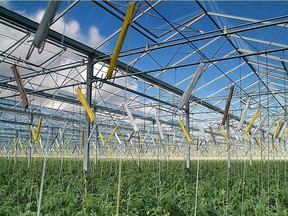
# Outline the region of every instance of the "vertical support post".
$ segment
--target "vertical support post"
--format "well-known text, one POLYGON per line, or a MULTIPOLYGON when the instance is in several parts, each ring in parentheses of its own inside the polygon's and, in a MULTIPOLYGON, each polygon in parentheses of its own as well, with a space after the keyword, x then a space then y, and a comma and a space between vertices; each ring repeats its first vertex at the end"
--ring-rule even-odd
POLYGON ((99 132, 98 125, 96 125, 96 130, 95 128, 96 132, 95 130, 96 136, 96 143, 95 141, 96 147, 96 161, 98 161, 100 152, 100 147, 99 136, 99 132))
MULTIPOLYGON (((90 123, 90 119, 87 113, 86 112, 85 123, 84 142, 84 162, 83 166, 84 172, 86 175, 86 176, 88 175, 89 165, 89 153, 90 147, 88 142, 88 138, 90 134, 91 127, 90 123)), ((87 76, 86 81, 87 85, 86 94, 86 100, 90 107, 91 107, 92 86, 93 68, 93 57, 89 56, 88 58, 87 69, 87 76)))
MULTIPOLYGON (((189 135, 190 124, 189 123, 190 120, 189 115, 189 99, 188 102, 187 102, 185 111, 186 117, 186 130, 189 135)), ((191 143, 189 143, 186 154, 186 168, 190 169, 190 154, 191 146, 190 148, 191 143)))
MULTIPOLYGON (((31 164, 31 159, 32 151, 31 147, 33 147, 31 145, 33 141, 34 143, 34 138, 32 134, 32 131, 31 134, 31 141, 32 142, 28 143, 28 168, 29 168, 31 164)), ((30 125, 33 125, 33 114, 31 114, 30 119, 30 125)))
POLYGON ((19 148, 18 147, 19 137, 18 130, 16 130, 16 138, 14 150, 14 164, 16 162, 18 150, 19 148))
POLYGON ((251 168, 252 166, 252 138, 250 139, 249 137, 249 150, 250 158, 249 156, 250 163, 251 168))
MULTIPOLYGON (((231 160, 230 162, 231 158, 231 154, 230 150, 231 144, 229 141, 227 144, 227 152, 228 164, 228 168, 232 167, 231 166, 231 160)), ((229 116, 227 116, 227 137, 230 137, 230 127, 229 120, 229 116)))

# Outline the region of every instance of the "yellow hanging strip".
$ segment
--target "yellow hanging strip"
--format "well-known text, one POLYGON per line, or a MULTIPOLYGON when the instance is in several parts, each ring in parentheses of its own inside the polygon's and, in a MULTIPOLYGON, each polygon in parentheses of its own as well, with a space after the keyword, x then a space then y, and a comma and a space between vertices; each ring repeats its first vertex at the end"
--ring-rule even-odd
POLYGON ((260 145, 261 149, 262 152, 264 150, 264 146, 261 138, 259 138, 258 141, 260 145))
POLYGON ((250 141, 249 137, 246 131, 244 130, 243 129, 243 133, 246 140, 248 143, 250 141))
POLYGON ((257 117, 260 115, 261 111, 261 110, 259 107, 258 109, 255 113, 253 117, 248 125, 245 130, 246 133, 248 133, 252 126, 257 117))
POLYGON ((160 135, 159 133, 155 141, 158 142, 160 139, 160 135))
POLYGON ((65 143, 64 147, 64 151, 66 151, 68 147, 68 145, 69 139, 67 137, 65 143))
POLYGON ((114 136, 117 130, 117 127, 115 127, 112 131, 108 139, 107 138, 107 142, 110 142, 111 140, 114 136))
POLYGON ((135 10, 135 2, 131 2, 127 10, 126 14, 117 42, 112 56, 111 59, 108 71, 106 77, 107 79, 111 79, 115 66, 123 44, 128 28, 132 20, 132 16, 135 10))
POLYGON ((36 137, 35 131, 33 126, 31 125, 29 126, 32 134, 32 136, 35 142, 37 140, 36 137))
POLYGON ((224 145, 221 149, 220 153, 222 154, 222 153, 226 152, 226 147, 224 145))
POLYGON ((176 147, 173 147, 172 143, 170 143, 170 145, 171 157, 174 157, 175 155, 175 153, 176 147))
POLYGON ((216 147, 215 144, 214 146, 211 146, 213 147, 208 150, 208 157, 210 157, 211 156, 213 152, 216 147))
POLYGON ((31 142, 31 139, 29 139, 25 147, 24 147, 26 150, 31 142))
POLYGON ((130 150, 131 152, 135 150, 134 149, 131 145, 130 150))
POLYGON ((40 131, 42 123, 43 117, 41 116, 38 122, 38 124, 36 134, 36 140, 35 141, 37 145, 40 139, 40 131))
POLYGON ((185 126, 183 125, 182 120, 179 119, 178 122, 186 138, 188 142, 188 144, 192 143, 192 140, 186 130, 185 126))
POLYGON ((23 146, 22 143, 19 137, 19 144, 22 150, 23 146))
POLYGON ((13 139, 14 147, 14 153, 16 153, 17 149, 16 141, 17 140, 13 139))
POLYGON ((102 145, 105 146, 105 145, 102 133, 99 131, 99 136, 101 140, 102 145))
POLYGON ((143 137, 142 139, 142 135, 139 131, 139 138, 141 143, 144 144, 143 137))
POLYGON ((78 96, 78 98, 84 108, 86 112, 89 117, 90 121, 93 122, 95 121, 95 116, 91 108, 85 98, 80 87, 78 87, 77 89, 76 87, 76 92, 78 96))
POLYGON ((60 153, 60 149, 58 145, 58 141, 55 146, 56 146, 57 153, 59 154, 60 153))
POLYGON ((280 123, 280 119, 279 121, 278 119, 275 130, 274 131, 273 137, 274 139, 277 138, 278 133, 281 121, 280 123))
POLYGON ((220 130, 223 136, 228 144, 230 143, 230 141, 228 137, 222 127, 220 125, 220 130))
POLYGON ((112 155, 112 151, 109 145, 107 143, 106 148, 107 146, 107 151, 110 157, 112 155))
POLYGON ((280 142, 280 140, 276 141, 278 142, 278 150, 281 151, 283 150, 283 148, 280 142))
POLYGON ((282 141, 284 141, 288 133, 288 128, 286 128, 285 131, 282 136, 282 141))
POLYGON ((140 151, 137 147, 136 149, 136 153, 138 157, 140 155, 140 151))

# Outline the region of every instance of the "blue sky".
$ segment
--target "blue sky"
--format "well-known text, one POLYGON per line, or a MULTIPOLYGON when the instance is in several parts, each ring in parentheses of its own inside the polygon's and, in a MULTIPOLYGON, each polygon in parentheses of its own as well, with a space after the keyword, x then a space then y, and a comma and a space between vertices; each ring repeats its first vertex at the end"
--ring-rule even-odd
MULTIPOLYGON (((84 43, 87 43, 92 46, 98 41, 89 40, 96 36, 95 31, 97 30, 99 39, 103 40, 121 27, 122 23, 90 1, 81 1, 70 11, 65 15, 63 23, 72 28, 80 27, 78 32, 71 32, 69 36, 75 37, 84 43), (91 28, 95 30, 89 35, 91 28)), ((218 1, 214 2, 206 1, 200 2, 208 11, 230 15, 247 17, 257 19, 264 19, 285 14, 287 10, 288 2, 284 1, 277 2, 273 1, 243 1, 239 2, 231 1, 218 1)), ((156 8, 164 17, 176 23, 183 23, 187 18, 195 16, 202 11, 195 2, 189 1, 165 1, 160 4, 156 8)), ((151 56, 137 62, 136 67, 144 71, 166 66, 169 61, 173 58, 170 64, 171 65, 195 50, 188 45, 182 47, 177 56, 173 57, 177 47, 160 50, 151 53, 151 56)), ((25 12, 29 16, 45 9, 47 5, 47 1, 12 1, 9 5, 12 10, 25 12)), ((138 22, 157 35, 171 28, 166 22, 154 17, 158 16, 156 12, 150 11, 149 16, 145 16, 138 22)), ((280 32, 277 26, 273 32, 262 30, 256 31, 252 34, 248 32, 243 33, 242 36, 252 36, 259 39, 284 43, 288 42, 286 31, 280 32)), ((175 70, 171 70, 164 75, 162 79, 173 85, 176 83, 193 74, 197 67, 196 66, 177 69, 177 75, 175 79, 175 70)), ((126 50, 130 48, 142 46, 152 42, 146 39, 138 33, 130 28, 122 50, 126 50)), ((220 57, 234 49, 223 38, 203 50, 206 56, 210 58, 214 55, 222 43, 223 45, 215 57, 220 57)), ((196 30, 207 32, 215 29, 214 25, 208 18, 204 18, 191 27, 196 30)), ((198 87, 214 78, 221 75, 217 68, 211 67, 204 74, 202 78, 196 87, 198 87)), ((228 27, 244 23, 244 21, 237 21, 234 19, 225 19, 213 17, 220 26, 228 25, 228 27)), ((228 63, 224 62, 219 64, 219 67, 225 72, 238 65, 239 60, 233 60, 228 63)), ((100 50, 110 54, 113 51, 117 36, 104 46, 100 50)), ((251 72, 247 66, 243 67, 231 74, 231 78, 235 80, 239 79, 239 71, 241 70, 243 76, 251 72)), ((233 39, 236 45, 248 49, 253 50, 251 46, 242 40, 233 39)), ((212 88, 207 88, 206 91, 200 91, 196 95, 204 97, 212 93, 216 90, 212 88)), ((194 55, 181 63, 181 64, 199 61, 199 55, 194 55)), ((223 79, 217 83, 216 88, 230 84, 229 79, 223 79)), ((123 62, 128 63, 137 57, 132 55, 131 57, 121 59, 123 62)), ((66 8, 71 1, 64 1, 61 6, 59 12, 66 8)), ((195 43, 193 44, 198 48, 206 44, 209 40, 195 43)), ((254 46, 260 50, 266 47, 254 42, 254 46)), ((197 33, 190 31, 182 33, 186 36, 190 36, 197 33)), ((159 43, 172 34, 168 34, 158 39, 159 43)), ((178 86, 184 90, 189 80, 178 86)), ((219 95, 227 95, 227 91, 222 91, 219 95)), ((121 4, 127 4, 124 0, 121 4)), ((125 13, 125 8, 121 8, 125 13)), ((256 79, 252 77, 250 81, 256 79)))

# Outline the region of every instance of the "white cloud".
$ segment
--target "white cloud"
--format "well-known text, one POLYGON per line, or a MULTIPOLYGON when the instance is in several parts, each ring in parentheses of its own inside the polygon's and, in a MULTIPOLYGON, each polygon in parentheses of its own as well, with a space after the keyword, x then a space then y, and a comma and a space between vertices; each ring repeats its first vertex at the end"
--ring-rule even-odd
MULTIPOLYGON (((72 19, 67 21, 62 17, 50 27, 52 29, 64 35, 72 38, 89 46, 94 47, 100 44, 104 39, 104 38, 100 33, 99 29, 97 27, 93 26, 90 27, 87 33, 83 33, 80 24, 77 20, 72 19)), ((36 22, 40 23, 45 12, 45 10, 40 10, 33 15, 25 15, 29 18, 36 21, 36 22)))
POLYGON ((0 6, 7 8, 10 8, 11 7, 10 2, 9 0, 0 0, 0 6))
MULTIPOLYGON (((53 24, 51 28, 56 31, 67 36, 84 43, 92 47, 96 47, 104 38, 97 27, 93 26, 89 27, 87 33, 83 33, 80 23, 76 19, 65 20, 64 18, 60 18, 57 22, 53 24)), ((68 70, 61 71, 61 75, 52 74, 47 76, 42 75, 34 78, 29 82, 36 84, 41 84, 41 88, 43 89, 56 87, 65 81, 65 76, 72 78, 74 77, 76 81, 72 81, 69 83, 83 82, 86 78, 86 70, 84 65, 76 70, 72 71, 68 70), (80 70, 81 75, 77 74, 80 70)), ((99 92, 93 90, 92 94, 92 99, 99 101, 107 99, 106 102, 115 104, 117 106, 123 103, 125 96, 129 98, 131 94, 110 85, 103 85, 99 92), (111 96, 111 93, 118 93, 115 95, 111 96), (101 97, 98 95, 100 91, 101 97)), ((24 34, 16 30, 0 25, 0 30, 2 34, 14 38, 15 40, 7 37, 1 38, 0 50, 2 51, 6 49, 22 37, 24 34)), ((35 49, 29 60, 30 61, 36 64, 40 64, 47 59, 51 57, 56 53, 60 51, 60 48, 46 42, 44 51, 40 54, 35 49)), ((74 62, 76 57, 76 60, 81 60, 79 56, 78 57, 69 52, 65 52, 62 56, 55 61, 49 63, 49 67, 57 67, 57 66, 74 62)), ((25 58, 32 40, 33 40, 33 34, 19 47, 11 54, 23 59, 25 58)), ((40 22, 45 12, 44 10, 40 10, 33 14, 28 14, 27 12, 23 11, 18 12, 32 20, 40 22)), ((126 86, 134 90, 138 88, 137 82, 133 83, 133 85, 129 85, 131 78, 119 78, 114 81, 119 85, 126 86)), ((13 76, 9 64, 0 64, 1 71, 1 75, 9 76, 13 76)), ((105 77, 107 71, 107 67, 102 68, 102 65, 96 64, 94 67, 95 75, 99 70, 98 77, 105 77)), ((76 95, 72 87, 64 90, 60 90, 59 92, 69 95, 76 95)), ((62 102, 46 102, 46 107, 57 108, 62 102)), ((42 104, 44 100, 36 97, 32 104, 38 105, 42 104)), ((21 69, 20 72, 22 76, 32 71, 21 69)), ((26 87, 31 87, 27 83, 26 87)), ((82 93, 85 93, 84 88, 82 93)), ((34 96, 30 97, 34 99, 34 96)))

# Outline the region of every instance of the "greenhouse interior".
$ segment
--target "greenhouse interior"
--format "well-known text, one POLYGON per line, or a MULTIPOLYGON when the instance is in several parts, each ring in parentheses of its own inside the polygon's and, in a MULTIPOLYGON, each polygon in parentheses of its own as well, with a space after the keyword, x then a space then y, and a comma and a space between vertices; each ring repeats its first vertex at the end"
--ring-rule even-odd
POLYGON ((286 81, 288 77, 288 12, 288 1, 169 1, 161 0, 129 1, 109 0, 23 1, 1 0, 0 5, 0 36, 1 40, 0 85, 0 215, 210 215, 288 215, 287 138, 288 130, 286 81))

